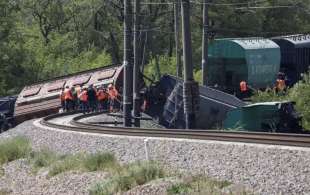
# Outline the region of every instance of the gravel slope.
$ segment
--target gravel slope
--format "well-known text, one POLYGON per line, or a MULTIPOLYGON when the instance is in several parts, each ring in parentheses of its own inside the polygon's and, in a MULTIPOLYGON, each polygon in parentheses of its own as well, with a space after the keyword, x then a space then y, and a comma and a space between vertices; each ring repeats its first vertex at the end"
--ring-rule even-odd
POLYGON ((32 173, 31 168, 28 164, 26 160, 21 159, 13 162, 9 163, 3 167, 4 171, 4 175, 0 179, 0 189, 9 192, 14 195, 47 195, 54 194, 61 195, 88 194, 88 189, 91 185, 99 180, 104 180, 107 176, 107 174, 102 172, 85 173, 73 172, 68 172, 60 174, 48 179, 46 176, 47 172, 45 171, 41 171, 37 174, 32 173))
POLYGON ((32 121, 28 121, 14 129, 0 135, 0 139, 17 135, 23 135, 29 138, 32 142, 35 149, 46 146, 58 152, 65 153, 75 153, 81 151, 95 152, 96 151, 109 151, 115 154, 120 161, 124 163, 147 159, 161 161, 166 167, 183 172, 200 174, 204 173, 209 176, 221 180, 226 180, 236 183, 243 184, 259 194, 310 194, 310 149, 304 148, 274 146, 208 141, 149 138, 146 145, 147 150, 145 150, 145 139, 140 137, 134 137, 93 135, 82 133, 75 133, 43 129, 33 126, 32 121))

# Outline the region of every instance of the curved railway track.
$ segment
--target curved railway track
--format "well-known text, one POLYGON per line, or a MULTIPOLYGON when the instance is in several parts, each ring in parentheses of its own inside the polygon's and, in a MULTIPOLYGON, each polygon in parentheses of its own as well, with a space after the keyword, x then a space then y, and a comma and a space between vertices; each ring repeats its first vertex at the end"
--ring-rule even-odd
POLYGON ((269 133, 247 132, 227 131, 205 130, 195 130, 173 129, 153 129, 143 128, 121 127, 112 127, 96 124, 91 124, 79 121, 82 119, 93 116, 98 115, 98 113, 94 114, 90 114, 75 116, 72 119, 69 123, 69 125, 57 124, 50 121, 58 118, 67 116, 75 113, 64 113, 60 114, 51 115, 46 117, 41 120, 41 124, 49 127, 71 131, 84 132, 104 134, 133 136, 152 137, 177 138, 195 139, 202 140, 209 140, 224 141, 233 142, 256 143, 261 144, 280 145, 289 146, 310 147, 310 135, 306 134, 289 134, 269 133))

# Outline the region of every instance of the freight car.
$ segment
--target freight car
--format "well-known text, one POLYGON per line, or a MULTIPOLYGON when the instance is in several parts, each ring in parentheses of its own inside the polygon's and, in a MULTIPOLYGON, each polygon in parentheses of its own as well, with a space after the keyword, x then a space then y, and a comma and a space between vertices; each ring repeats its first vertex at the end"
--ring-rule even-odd
POLYGON ((0 131, 2 132, 14 126, 15 125, 14 114, 14 105, 16 101, 17 97, 18 96, 8 96, 10 97, 6 97, 0 98, 0 131))
POLYGON ((210 43, 208 57, 209 55, 208 70, 208 85, 218 87, 219 89, 229 93, 234 93, 239 91, 239 84, 242 80, 246 81, 249 86, 256 89, 265 88, 268 86, 273 86, 280 68, 280 47, 271 40, 262 38, 241 38, 239 39, 219 39, 215 40, 210 43))
MULTIPOLYGON (((181 129, 185 128, 183 98, 183 89, 182 85, 183 81, 172 76, 168 75, 164 75, 160 80, 160 81, 154 84, 149 88, 147 93, 147 97, 149 104, 149 109, 145 111, 149 115, 158 120, 159 124, 160 124, 168 128, 177 128, 181 129)), ((197 128, 202 129, 220 128, 223 121, 226 117, 227 112, 245 105, 246 104, 234 96, 209 87, 199 86, 199 107, 197 115, 197 128)))
POLYGON ((280 46, 281 52, 281 66, 280 71, 285 73, 287 77, 287 83, 290 87, 301 79, 301 74, 304 73, 309 70, 308 69, 310 64, 310 36, 309 34, 307 35, 292 35, 288 36, 276 37, 272 38, 273 41, 280 46))
POLYGON ((58 112, 61 105, 60 104, 59 96, 61 89, 65 86, 88 85, 93 84, 94 86, 99 85, 107 85, 111 83, 115 83, 117 88, 122 85, 122 67, 118 65, 105 66, 106 67, 89 70, 73 74, 55 78, 50 80, 43 81, 29 86, 24 87, 24 88, 19 95, 15 104, 15 111, 14 116, 17 123, 34 118, 48 115, 54 113, 58 112))

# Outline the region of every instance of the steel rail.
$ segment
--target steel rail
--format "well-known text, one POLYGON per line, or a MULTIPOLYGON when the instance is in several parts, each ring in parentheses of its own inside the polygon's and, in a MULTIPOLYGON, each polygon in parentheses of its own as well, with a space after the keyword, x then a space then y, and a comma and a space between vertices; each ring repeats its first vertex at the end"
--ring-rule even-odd
POLYGON ((159 129, 143 128, 121 127, 110 127, 97 124, 92 124, 80 122, 81 119, 93 116, 98 115, 98 113, 94 114, 90 114, 82 115, 75 117, 70 121, 71 126, 62 125, 49 122, 50 120, 61 117, 69 115, 73 113, 63 113, 47 116, 41 120, 41 124, 49 127, 71 131, 94 133, 114 135, 136 136, 145 137, 153 137, 176 138, 188 139, 209 140, 222 141, 233 142, 254 143, 258 144, 279 145, 287 146, 310 147, 310 134, 292 134, 276 133, 254 132, 227 131, 209 130, 195 130, 173 129, 159 129))

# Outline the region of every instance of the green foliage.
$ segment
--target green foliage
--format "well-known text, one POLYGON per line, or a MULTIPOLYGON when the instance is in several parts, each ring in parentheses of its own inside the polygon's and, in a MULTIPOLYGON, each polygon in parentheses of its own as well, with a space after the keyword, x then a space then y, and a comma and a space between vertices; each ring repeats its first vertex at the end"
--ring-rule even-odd
POLYGON ((31 150, 31 146, 28 140, 22 137, 16 137, 7 140, 1 141, 0 146, 0 164, 2 164, 16 160, 22 158, 26 157, 30 152, 31 150))
MULTIPOLYGON (((101 66, 122 61, 123 41, 123 8, 122 1, 116 0, 107 1, 93 0, 64 1, 60 0, 34 0, 14 1, 0 0, 0 96, 18 93, 23 86, 40 80, 101 66)), ((216 29, 216 37, 227 37, 262 36, 267 37, 285 34, 295 34, 308 32, 310 27, 309 12, 310 5, 308 0, 267 0, 259 3, 252 1, 246 6, 210 6, 209 17, 214 25, 209 27, 216 29), (292 5, 292 8, 258 9, 250 9, 256 6, 269 7, 279 5, 292 5)), ((143 15, 142 28, 139 45, 143 52, 146 75, 157 81, 159 74, 176 74, 174 52, 174 43, 173 28, 174 19, 169 10, 173 9, 170 4, 155 4, 141 7, 141 15, 143 15)), ((195 78, 200 81, 201 75, 199 71, 201 62, 201 47, 202 31, 201 18, 202 12, 201 7, 193 4, 191 14, 191 26, 193 50, 193 63, 196 71, 195 78)), ((221 0, 218 4, 232 3, 231 0, 221 0)))
POLYGON ((109 153, 97 153, 93 154, 87 155, 83 163, 83 167, 84 166, 86 170, 91 171, 103 170, 107 170, 115 168, 117 168, 119 165, 114 155, 109 153))
POLYGON ((284 101, 288 100, 291 101, 296 102, 296 106, 295 107, 298 112, 302 115, 303 119, 302 124, 304 129, 309 130, 310 130, 310 103, 309 105, 310 99, 310 73, 307 73, 303 75, 303 79, 285 92, 286 93, 277 94, 272 90, 267 90, 263 92, 259 91, 252 97, 252 101, 256 102, 277 101, 284 101))
POLYGON ((75 155, 71 155, 64 157, 65 158, 51 165, 48 175, 51 176, 51 177, 64 172, 74 170, 78 170, 82 168, 82 166, 81 166, 85 157, 83 154, 77 154, 75 155))
POLYGON ((158 81, 160 77, 161 76, 165 74, 176 75, 176 59, 175 57, 161 56, 152 57, 148 65, 146 65, 146 67, 144 71, 144 74, 150 78, 155 81, 158 81))
POLYGON ((115 194, 121 192, 127 191, 138 185, 142 185, 150 181, 155 179, 162 178, 166 175, 165 174, 163 170, 160 166, 153 162, 147 163, 143 162, 145 163, 136 163, 123 167, 123 169, 111 178, 95 185, 90 189, 90 194, 93 195, 106 195, 115 194))
POLYGON ((49 174, 49 176, 54 176, 63 172, 74 170, 87 171, 99 171, 97 170, 106 171, 115 171, 119 169, 119 165, 115 158, 113 154, 107 153, 103 153, 97 152, 99 153, 91 154, 81 154, 63 156, 59 156, 57 157, 57 161, 54 160, 50 167, 49 174))
POLYGON ((174 185, 168 189, 167 190, 168 195, 179 194, 204 194, 208 195, 223 194, 219 191, 227 186, 231 185, 231 182, 225 181, 219 181, 207 178, 208 177, 200 176, 193 176, 195 177, 186 178, 183 183, 179 183, 174 185))
POLYGON ((47 167, 54 163, 58 160, 58 157, 56 153, 46 148, 44 148, 37 152, 31 152, 28 158, 30 163, 31 164, 32 164, 35 171, 43 167, 47 167))

